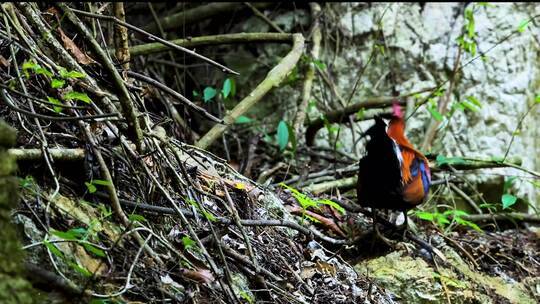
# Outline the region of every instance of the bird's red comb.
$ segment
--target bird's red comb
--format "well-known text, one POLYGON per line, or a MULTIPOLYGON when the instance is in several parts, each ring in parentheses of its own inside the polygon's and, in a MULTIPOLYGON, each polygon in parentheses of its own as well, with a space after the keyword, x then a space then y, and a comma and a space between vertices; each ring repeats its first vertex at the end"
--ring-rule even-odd
POLYGON ((393 115, 399 118, 403 118, 404 115, 402 109, 401 111, 401 106, 399 104, 397 100, 395 100, 392 105, 392 107, 393 115))

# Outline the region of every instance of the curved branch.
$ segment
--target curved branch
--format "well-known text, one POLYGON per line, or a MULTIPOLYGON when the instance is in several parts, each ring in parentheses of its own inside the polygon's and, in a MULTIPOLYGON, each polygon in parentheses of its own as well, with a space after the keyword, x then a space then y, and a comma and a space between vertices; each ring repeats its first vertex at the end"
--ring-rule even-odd
POLYGON ((241 115, 246 112, 267 94, 273 87, 277 87, 287 75, 296 65, 304 49, 304 37, 300 34, 292 34, 293 45, 292 50, 282 59, 280 63, 273 68, 267 75, 265 79, 226 116, 224 118, 225 125, 216 125, 205 134, 196 144, 197 147, 204 149, 208 147, 241 115))
POLYGON ((332 111, 322 114, 324 116, 313 121, 307 126, 306 135, 306 145, 311 146, 319 129, 321 129, 325 124, 325 122, 330 123, 342 123, 348 121, 348 116, 357 112, 361 109, 372 109, 390 107, 396 98, 400 104, 405 105, 405 100, 401 99, 425 92, 431 91, 435 88, 428 88, 420 91, 410 93, 394 97, 379 97, 367 98, 365 101, 356 103, 348 106, 342 109, 332 111))

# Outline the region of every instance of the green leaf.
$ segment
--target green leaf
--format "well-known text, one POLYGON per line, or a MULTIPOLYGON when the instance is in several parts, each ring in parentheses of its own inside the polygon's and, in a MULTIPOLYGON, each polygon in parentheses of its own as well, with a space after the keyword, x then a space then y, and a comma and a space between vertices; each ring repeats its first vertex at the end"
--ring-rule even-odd
POLYGON ((106 257, 106 255, 104 251, 103 250, 92 245, 91 244, 83 243, 84 248, 89 252, 94 254, 99 257, 106 257))
POLYGON ((253 120, 243 115, 242 115, 238 117, 235 122, 236 124, 240 124, 251 123, 253 120))
POLYGON ((434 119, 438 121, 442 121, 443 120, 443 116, 442 115, 436 108, 432 107, 427 107, 427 109, 434 119))
POLYGON ((464 13, 465 13, 465 18, 468 20, 470 20, 474 18, 473 13, 474 12, 470 9, 466 9, 464 13))
POLYGON ((476 55, 476 50, 477 46, 476 43, 473 42, 469 44, 469 48, 468 50, 471 55, 474 56, 476 55))
POLYGON ((279 185, 289 190, 293 196, 298 202, 302 207, 303 209, 307 209, 311 207, 313 207, 317 208, 319 204, 317 201, 310 198, 306 195, 301 193, 301 192, 294 188, 289 186, 282 182, 279 185))
POLYGON ((66 100, 79 100, 89 104, 93 102, 92 101, 89 96, 85 93, 78 92, 74 91, 67 92, 69 93, 64 94, 63 98, 66 100))
MULTIPOLYGON (((58 99, 48 96, 47 97, 48 101, 56 105, 63 105, 58 99)), ((63 107, 59 106, 53 106, 53 110, 57 113, 60 113, 63 109, 63 107)))
POLYGON ((54 230, 55 229, 51 229, 50 232, 50 234, 54 235, 60 238, 67 240, 79 240, 80 236, 76 233, 70 230, 66 231, 66 232, 54 230))
POLYGON ((415 216, 423 220, 429 221, 433 221, 435 219, 435 215, 432 213, 421 211, 417 211, 416 213, 415 211, 415 216))
POLYGON ((303 217, 306 218, 311 221, 315 223, 321 223, 319 222, 321 221, 316 218, 312 216, 305 214, 304 213, 303 217))
POLYGON ((199 93, 197 91, 193 90, 192 93, 194 97, 200 96, 199 95, 199 93))
POLYGON ((278 125, 277 132, 277 137, 280 151, 283 151, 286 147, 289 141, 289 130, 286 122, 282 120, 281 120, 278 125))
POLYGON ((327 68, 326 63, 325 65, 322 61, 318 60, 313 60, 313 62, 319 69, 324 70, 327 68))
POLYGON ((45 76, 50 78, 54 76, 53 73, 44 68, 40 67, 35 69, 35 73, 38 74, 45 75, 45 76))
POLYGON ((68 71, 64 68, 61 68, 59 72, 61 77, 69 79, 80 78, 85 78, 86 76, 85 74, 77 71, 68 71))
MULTIPOLYGON (((435 91, 434 96, 439 97, 443 96, 443 95, 445 91, 445 89, 441 87, 439 88, 438 88, 436 92, 435 91)), ((429 101, 434 103, 434 100, 432 99, 429 101)))
POLYGON ((365 113, 367 111, 363 108, 361 108, 356 114, 356 118, 357 120, 361 120, 365 117, 365 113))
POLYGON ((482 107, 482 105, 478 99, 477 99, 473 96, 468 96, 466 99, 475 105, 480 108, 482 107))
POLYGON ((89 192, 89 193, 93 193, 97 191, 97 189, 94 184, 87 182, 85 182, 85 184, 89 192))
POLYGON ((184 246, 185 249, 187 249, 191 248, 195 246, 196 242, 193 240, 188 236, 184 236, 183 238, 182 236, 182 242, 184 246))
POLYGON ((296 137, 294 131, 290 125, 288 123, 287 126, 289 136, 289 140, 291 143, 293 155, 296 151, 297 145, 296 137))
POLYGON ((503 186, 503 193, 507 193, 510 189, 514 183, 514 181, 518 178, 515 176, 510 176, 512 177, 505 178, 505 180, 503 186))
POLYGON ((508 208, 515 204, 518 198, 513 195, 509 194, 503 194, 501 198, 501 201, 503 206, 503 210, 508 208))
POLYGON ((519 33, 523 33, 524 32, 526 28, 529 23, 529 20, 523 20, 519 25, 517 29, 517 30, 519 33))
POLYGON ((324 199, 316 201, 321 204, 328 205, 332 207, 338 211, 343 214, 345 214, 345 210, 342 206, 335 202, 327 199, 324 199))
POLYGON ((224 81, 224 82, 222 90, 223 97, 226 99, 229 95, 233 97, 235 96, 236 90, 234 79, 228 78, 224 81))
POLYGON ((309 99, 308 105, 308 109, 310 110, 315 109, 317 108, 317 104, 316 100, 311 99, 310 101, 309 99))
POLYGON ((537 95, 535 98, 535 103, 540 103, 540 95, 537 95))
POLYGON ((479 232, 482 232, 483 234, 483 231, 478 225, 473 222, 461 219, 461 225, 467 226, 479 232))
POLYGON ((443 226, 449 224, 450 222, 447 217, 439 213, 436 213, 435 215, 438 225, 443 226))
POLYGON ((92 277, 92 273, 90 271, 74 262, 68 262, 68 265, 78 272, 82 274, 83 276, 88 277, 92 277))
POLYGON ((239 293, 240 296, 250 304, 251 304, 255 303, 255 299, 253 298, 252 294, 244 290, 240 290, 239 293))
POLYGON ((475 30, 475 24, 474 19, 471 19, 467 25, 468 36, 471 38, 474 38, 475 30))
POLYGON ((35 184, 34 180, 32 176, 29 175, 24 178, 20 178, 19 176, 19 184, 21 188, 29 188, 35 185, 35 184))
POLYGON ((467 162, 466 160, 460 157, 448 157, 448 158, 442 155, 438 155, 436 159, 436 162, 437 166, 450 165, 462 164, 466 164, 467 162))
POLYGON ((205 210, 201 210, 206 219, 211 222, 216 222, 217 220, 217 219, 214 215, 210 213, 205 210))
POLYGON ((56 89, 58 88, 62 88, 64 86, 65 82, 65 80, 59 79, 57 79, 53 78, 51 82, 51 87, 56 89))
POLYGON ((478 112, 478 108, 472 103, 467 100, 465 100, 460 103, 460 104, 464 106, 466 108, 474 112, 478 112))
POLYGON ((216 90, 212 87, 206 87, 203 92, 203 96, 204 102, 208 102, 214 98, 217 94, 217 90, 216 90))
POLYGON ((105 186, 111 185, 111 183, 110 182, 106 180, 94 179, 93 181, 92 179, 92 184, 96 185, 100 185, 105 186))
POLYGON ((137 214, 130 214, 128 217, 129 221, 134 222, 142 222, 146 221, 146 218, 144 216, 137 214))
POLYGON ((48 241, 44 240, 46 241, 43 241, 44 245, 56 256, 60 258, 64 258, 64 256, 62 252, 53 244, 48 241))
POLYGON ((25 61, 22 65, 22 69, 25 70, 30 69, 34 70, 41 67, 39 65, 32 61, 25 61))

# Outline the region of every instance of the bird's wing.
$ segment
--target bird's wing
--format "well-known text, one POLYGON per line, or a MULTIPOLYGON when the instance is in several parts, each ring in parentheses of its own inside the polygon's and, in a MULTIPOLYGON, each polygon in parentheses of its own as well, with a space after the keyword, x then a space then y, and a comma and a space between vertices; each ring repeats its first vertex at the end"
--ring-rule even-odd
POLYGON ((409 168, 410 172, 411 180, 404 185, 403 193, 403 197, 405 201, 411 204, 415 205, 421 203, 428 194, 429 188, 431 181, 429 167, 425 159, 419 156, 416 156, 411 163, 409 168))

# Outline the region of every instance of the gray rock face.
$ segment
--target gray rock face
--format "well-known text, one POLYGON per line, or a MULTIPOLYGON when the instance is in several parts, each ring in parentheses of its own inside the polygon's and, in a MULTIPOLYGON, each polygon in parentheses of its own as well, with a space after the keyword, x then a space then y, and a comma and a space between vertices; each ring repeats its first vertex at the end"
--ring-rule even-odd
MULTIPOLYGON (((359 102, 366 97, 391 95, 393 84, 401 94, 436 86, 451 77, 458 51, 457 37, 461 35, 465 23, 464 12, 467 8, 473 10, 477 53, 486 52, 486 59, 475 58, 468 53, 462 53, 460 61, 462 69, 457 76, 450 98, 449 107, 472 96, 482 103, 476 112, 467 109, 456 111, 450 119, 446 118, 440 126, 434 141, 431 152, 451 156, 460 156, 482 158, 504 157, 515 133, 507 158, 521 157, 523 167, 537 172, 540 167, 539 153, 540 149, 538 119, 540 115, 540 106, 534 107, 523 120, 521 130, 515 132, 521 119, 535 103, 535 96, 539 94, 538 65, 538 41, 540 30, 531 22, 522 33, 515 32, 521 22, 530 18, 540 12, 540 6, 532 4, 495 3, 484 6, 471 4, 465 7, 460 3, 426 3, 423 8, 418 4, 407 3, 371 4, 336 3, 331 5, 339 22, 335 25, 342 36, 341 48, 335 57, 334 48, 326 47, 322 60, 327 63, 343 96, 349 96, 362 66, 368 61, 374 41, 381 40, 379 28, 384 34, 385 54, 371 61, 363 74, 352 102, 359 102), (394 80, 389 76, 390 69, 395 75, 394 80), (512 36, 502 41, 513 32, 512 36)), ((530 174, 514 169, 479 170, 464 175, 479 183, 490 182, 495 178, 503 180, 500 175, 524 176, 517 179, 512 190, 517 196, 535 203, 539 191, 530 182, 530 174)), ((415 145, 420 146, 432 116, 423 105, 408 122, 407 133, 415 145)), ((358 153, 363 150, 363 143, 353 147, 345 143, 352 142, 351 131, 342 130, 340 140, 345 151, 358 153)), ((326 130, 320 130, 318 144, 326 145, 326 130)), ((363 129, 372 122, 363 122, 358 125, 363 129)), ((320 86, 315 86, 314 94, 321 94, 320 86)))

